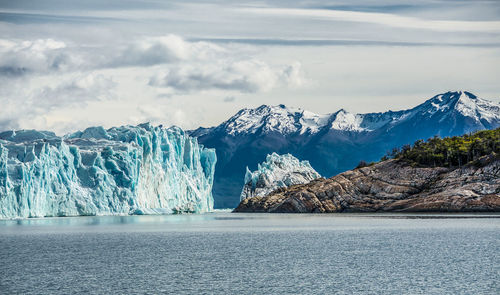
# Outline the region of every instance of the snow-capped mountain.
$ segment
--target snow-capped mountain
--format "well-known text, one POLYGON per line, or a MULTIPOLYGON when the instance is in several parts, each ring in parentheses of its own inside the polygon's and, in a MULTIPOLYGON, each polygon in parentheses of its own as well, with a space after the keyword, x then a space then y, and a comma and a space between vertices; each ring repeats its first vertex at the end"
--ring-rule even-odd
POLYGON ((318 115, 308 111, 303 110, 299 108, 290 108, 283 105, 273 106, 263 105, 255 109, 250 109, 246 108, 241 110, 228 120, 216 128, 218 131, 222 131, 230 135, 236 136, 244 134, 253 134, 261 132, 268 133, 275 132, 283 134, 304 133, 316 133, 321 128, 327 124, 331 114, 323 115, 318 115))
POLYGON ((443 114, 445 115, 441 120, 445 119, 449 115, 451 114, 450 110, 472 119, 481 124, 490 124, 494 121, 500 119, 500 106, 489 101, 479 98, 473 94, 465 91, 461 91, 457 92, 450 92, 443 94, 437 95, 414 109, 413 110, 423 114, 427 114, 431 116, 443 114))
POLYGON ((290 153, 302 160, 308 160, 319 173, 327 177, 352 168, 361 160, 371 161, 377 160, 392 148, 413 142, 418 139, 426 139, 435 135, 444 136, 458 135, 483 129, 491 129, 500 127, 500 105, 480 98, 469 92, 463 91, 455 91, 437 95, 412 109, 399 111, 390 111, 379 113, 355 114, 342 109, 336 112, 321 115, 297 108, 291 108, 283 105, 273 106, 263 105, 254 109, 243 109, 229 119, 218 126, 210 128, 199 128, 189 133, 198 138, 199 142, 208 147, 216 148, 218 159, 214 188, 215 208, 236 206, 239 200, 239 189, 242 185, 241 178, 245 171, 246 166, 254 167, 265 159, 266 155, 275 152, 283 154, 290 153))
POLYGON ((410 117, 415 116, 440 123, 453 122, 451 128, 463 128, 465 132, 483 129, 495 128, 500 120, 500 105, 491 102, 480 98, 471 93, 463 91, 457 92, 448 92, 444 94, 437 95, 427 101, 421 105, 411 110, 410 117))
POLYGON ((475 130, 479 128, 488 129, 500 120, 500 106, 492 102, 479 98, 470 92, 460 91, 458 92, 449 92, 437 95, 413 109, 395 112, 391 111, 380 113, 355 114, 342 109, 334 113, 321 115, 297 108, 286 107, 285 105, 272 106, 264 105, 254 109, 245 108, 220 125, 214 128, 200 128, 192 132, 193 135, 200 136, 214 131, 223 132, 229 135, 237 136, 260 133, 280 133, 284 135, 299 133, 315 134, 326 127, 333 130, 362 132, 367 131, 373 131, 387 125, 393 125, 416 118, 428 120, 439 118, 438 122, 459 117, 469 121, 469 127, 475 130))

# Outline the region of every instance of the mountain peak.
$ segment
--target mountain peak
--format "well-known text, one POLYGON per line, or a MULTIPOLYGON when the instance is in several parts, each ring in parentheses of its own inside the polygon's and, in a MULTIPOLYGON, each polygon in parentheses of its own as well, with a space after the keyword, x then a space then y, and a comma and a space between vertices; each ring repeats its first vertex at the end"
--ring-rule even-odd
POLYGON ((477 122, 477 124, 485 126, 482 128, 488 128, 492 122, 496 122, 500 120, 500 106, 496 103, 482 99, 467 91, 450 91, 435 96, 410 111, 413 115, 418 113, 426 117, 432 117, 439 116, 439 122, 441 122, 447 118, 451 118, 455 122, 456 115, 477 122))
POLYGON ((462 99, 477 99, 477 96, 467 91, 463 91, 459 90, 461 91, 447 91, 449 92, 439 94, 428 100, 437 103, 439 102, 441 104, 459 100, 462 99))
POLYGON ((263 128, 270 130, 274 128, 289 130, 287 129, 293 129, 293 124, 290 124, 290 119, 289 119, 291 111, 284 105, 274 106, 264 104, 254 109, 246 108, 240 111, 221 125, 227 134, 235 135, 245 133, 254 133, 263 128))
POLYGON ((424 107, 428 113, 434 114, 437 112, 443 112, 455 109, 456 105, 460 102, 463 104, 474 104, 478 97, 469 92, 463 91, 450 91, 445 93, 439 94, 433 97, 425 102, 421 105, 415 108, 420 108, 424 107))
MULTIPOLYGON (((287 107, 287 106, 283 104, 275 105, 271 105, 263 104, 256 108, 246 108, 242 110, 246 112, 247 113, 251 113, 255 115, 264 115, 274 113, 290 113, 299 112, 303 111, 303 110, 299 108, 287 107)), ((239 113, 235 115, 237 116, 239 113)))
POLYGON ((320 115, 298 108, 288 107, 283 104, 274 106, 270 105, 262 105, 254 109, 243 109, 221 125, 227 133, 233 135, 249 133, 265 132, 263 133, 277 132, 283 134, 289 134, 297 132, 301 133, 314 133, 327 124, 330 115, 320 115))

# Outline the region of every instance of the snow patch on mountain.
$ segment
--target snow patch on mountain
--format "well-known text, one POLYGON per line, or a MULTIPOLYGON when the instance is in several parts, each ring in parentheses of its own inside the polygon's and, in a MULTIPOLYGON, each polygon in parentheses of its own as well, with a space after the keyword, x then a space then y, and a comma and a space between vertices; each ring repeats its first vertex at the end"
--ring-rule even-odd
POLYGON ((295 111, 295 114, 299 115, 300 130, 300 134, 307 133, 314 134, 320 131, 323 127, 327 125, 330 118, 329 114, 324 115, 320 115, 313 113, 309 111, 299 109, 295 111))
POLYGON ((363 120, 363 115, 356 114, 350 113, 342 109, 334 114, 334 119, 331 124, 331 129, 346 131, 357 131, 359 132, 368 130, 365 128, 361 127, 363 120))
POLYGON ((478 121, 482 119, 490 123, 494 120, 500 120, 500 106, 491 103, 485 100, 479 98, 469 93, 465 92, 461 92, 456 104, 455 109, 460 113, 465 116, 473 118, 478 121))
POLYGON ((252 173, 247 166, 245 177, 245 183, 241 193, 240 198, 242 200, 246 198, 258 196, 264 196, 279 188, 288 187, 292 185, 307 183, 317 178, 321 177, 311 166, 308 161, 301 161, 290 154, 279 155, 275 153, 273 153, 266 156, 266 161, 258 165, 258 169, 252 173))

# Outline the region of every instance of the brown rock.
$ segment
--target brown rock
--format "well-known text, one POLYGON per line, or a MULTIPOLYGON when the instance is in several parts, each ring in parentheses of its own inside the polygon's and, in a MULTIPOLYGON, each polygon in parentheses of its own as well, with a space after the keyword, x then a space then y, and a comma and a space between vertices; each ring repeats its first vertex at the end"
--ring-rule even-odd
POLYGON ((465 211, 500 212, 500 160, 496 158, 486 162, 485 166, 481 167, 469 166, 453 169, 440 167, 436 168, 425 168, 413 167, 397 160, 388 160, 372 166, 351 170, 328 179, 321 178, 304 185, 297 185, 284 189, 277 190, 266 196, 244 199, 233 212, 286 212, 309 213, 393 211, 404 212, 461 212, 465 211))

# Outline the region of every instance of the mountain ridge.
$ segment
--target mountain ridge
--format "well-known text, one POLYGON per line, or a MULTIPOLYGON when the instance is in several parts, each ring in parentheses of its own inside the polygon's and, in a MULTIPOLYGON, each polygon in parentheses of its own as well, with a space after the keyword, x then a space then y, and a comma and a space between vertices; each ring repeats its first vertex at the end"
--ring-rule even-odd
POLYGON ((199 142, 208 148, 215 148, 218 158, 214 188, 215 208, 234 207, 238 204, 239 189, 243 183, 246 165, 253 169, 271 152, 289 153, 301 160, 308 160, 314 169, 324 176, 329 177, 355 167, 360 160, 372 161, 377 160, 392 148, 411 143, 419 139, 426 139, 437 135, 441 137, 458 135, 484 129, 492 129, 500 126, 500 104, 484 100, 467 91, 449 91, 434 96, 415 107, 405 110, 355 114, 342 109, 332 113, 321 115, 298 108, 291 108, 284 105, 273 106, 263 105, 253 109, 247 108, 241 110, 218 126, 188 131, 191 136, 197 137, 199 142))
POLYGON ((404 119, 417 113, 433 115, 437 113, 452 109, 470 117, 471 112, 482 118, 481 124, 486 123, 484 127, 489 128, 490 118, 499 119, 500 105, 480 98, 467 91, 448 91, 448 92, 434 96, 414 108, 396 111, 390 110, 384 112, 352 113, 342 108, 334 113, 318 114, 297 107, 288 107, 283 104, 277 105, 268 105, 264 104, 256 108, 244 108, 218 126, 210 127, 203 127, 188 131, 195 136, 205 135, 207 131, 224 129, 227 134, 236 135, 244 133, 256 133, 259 126, 269 131, 278 131, 285 134, 297 132, 303 133, 308 130, 315 132, 327 125, 336 130, 345 131, 373 131, 394 120, 404 119), (493 106, 497 108, 493 110, 485 110, 485 105, 489 107, 493 106), (380 120, 371 122, 369 121, 381 118, 386 118, 380 125, 380 120), (284 123, 278 126, 272 119, 284 123), (472 110, 470 100, 474 100, 478 103, 472 103, 472 110), (386 116, 390 116, 388 121, 386 116), (272 127, 282 127, 281 129, 272 127))

